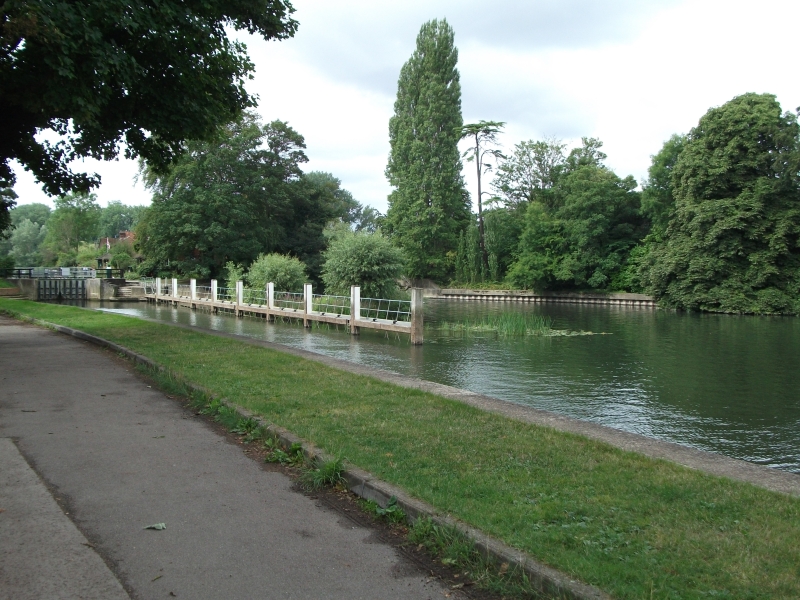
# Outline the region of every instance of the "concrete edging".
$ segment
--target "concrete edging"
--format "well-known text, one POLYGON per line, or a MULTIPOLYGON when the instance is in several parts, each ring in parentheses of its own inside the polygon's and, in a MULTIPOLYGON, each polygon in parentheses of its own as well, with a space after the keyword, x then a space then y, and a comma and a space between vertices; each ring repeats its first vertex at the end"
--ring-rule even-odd
MULTIPOLYGON (((412 523, 419 518, 429 518, 437 525, 454 528, 473 541, 477 549, 490 559, 500 564, 507 563, 510 569, 518 569, 525 573, 535 588, 540 592, 574 600, 612 600, 610 596, 598 588, 578 581, 561 572, 535 560, 525 554, 482 532, 466 525, 446 515, 441 515, 430 505, 412 497, 401 489, 377 478, 368 472, 355 467, 348 467, 344 474, 349 490, 363 499, 375 501, 380 507, 385 507, 393 496, 412 523)), ((120 345, 76 329, 51 323, 43 320, 17 316, 16 319, 46 327, 55 331, 118 353, 133 361, 159 371, 167 371, 166 368, 147 357, 120 345)), ((326 460, 330 458, 312 444, 282 428, 265 422, 261 417, 221 397, 223 403, 235 409, 242 416, 256 419, 286 447, 298 443, 302 445, 305 456, 312 460, 316 458, 326 460)), ((204 388, 187 382, 187 387, 210 396, 217 397, 204 388)))

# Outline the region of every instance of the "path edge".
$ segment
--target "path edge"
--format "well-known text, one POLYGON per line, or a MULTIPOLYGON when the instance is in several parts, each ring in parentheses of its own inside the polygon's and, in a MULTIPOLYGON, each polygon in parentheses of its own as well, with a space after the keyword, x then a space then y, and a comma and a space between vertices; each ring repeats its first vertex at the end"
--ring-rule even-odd
MULTIPOLYGON (((439 526, 454 528, 473 542, 476 549, 490 560, 499 564, 507 563, 510 571, 515 569, 524 573, 538 592, 572 600, 612 600, 612 597, 597 587, 581 582, 532 558, 526 554, 479 530, 463 523, 448 515, 441 514, 432 506, 411 496, 402 489, 379 479, 363 469, 349 465, 343 474, 349 490, 360 498, 373 501, 385 508, 391 499, 395 498, 398 506, 403 509, 410 523, 422 518, 428 518, 439 526)), ((115 352, 137 364, 162 372, 170 371, 152 359, 106 339, 73 328, 17 314, 4 310, 0 312, 19 321, 45 327, 54 331, 115 352)), ((300 444, 306 457, 310 460, 330 460, 331 458, 311 443, 283 428, 266 422, 262 417, 200 386, 184 380, 186 387, 220 401, 235 410, 244 418, 253 418, 275 436, 284 447, 300 444)))

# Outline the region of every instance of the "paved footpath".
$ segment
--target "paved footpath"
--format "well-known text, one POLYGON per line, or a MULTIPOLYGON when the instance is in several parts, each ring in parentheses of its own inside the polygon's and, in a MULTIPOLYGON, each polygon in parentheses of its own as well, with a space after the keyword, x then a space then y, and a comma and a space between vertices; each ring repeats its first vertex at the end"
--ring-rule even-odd
POLYGON ((264 470, 235 446, 132 373, 132 367, 85 343, 0 316, 0 599, 187 599, 385 599, 442 598, 448 592, 388 546, 370 539, 371 532, 291 489, 292 481, 282 474, 264 470), (165 531, 144 530, 145 525, 166 522, 165 531))

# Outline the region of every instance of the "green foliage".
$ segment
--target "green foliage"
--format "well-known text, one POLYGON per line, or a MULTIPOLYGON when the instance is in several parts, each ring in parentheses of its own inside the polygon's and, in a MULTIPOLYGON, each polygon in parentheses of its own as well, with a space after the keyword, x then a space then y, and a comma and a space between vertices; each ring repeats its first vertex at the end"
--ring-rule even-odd
POLYGON ((230 261, 225 264, 224 273, 224 286, 231 288, 235 288, 236 282, 245 280, 245 270, 243 266, 236 264, 230 261))
POLYGON ((276 291, 301 292, 303 284, 307 282, 307 278, 305 265, 299 260, 293 257, 273 253, 271 254, 261 254, 250 266, 247 272, 246 279, 250 288, 258 290, 265 290, 267 283, 274 282, 276 291))
POLYGON ((96 248, 93 243, 81 242, 78 247, 75 258, 75 265, 77 266, 97 268, 97 259, 105 253, 105 248, 96 248))
POLYGON ((396 189, 390 194, 385 229, 407 257, 407 274, 412 277, 428 277, 442 279, 451 273, 459 234, 470 220, 470 206, 461 175, 461 159, 457 144, 462 126, 460 77, 456 67, 457 59, 453 30, 445 20, 433 20, 423 25, 417 38, 415 51, 401 69, 393 117, 389 120, 390 152, 386 173, 389 183, 396 189))
POLYGON ((341 458, 336 458, 325 461, 318 458, 314 462, 313 466, 304 470, 300 477, 300 484, 307 490, 318 490, 324 487, 329 487, 339 485, 345 481, 343 475, 345 470, 343 462, 341 458))
POLYGON ((383 236, 380 232, 372 233, 345 231, 333 238, 324 254, 325 262, 323 266, 322 277, 326 292, 330 294, 349 295, 351 285, 361 286, 361 297, 384 298, 392 298, 397 288, 397 280, 403 272, 404 262, 403 252, 394 246, 391 241, 383 236))
POLYGON ((144 206, 128 206, 117 200, 118 201, 110 201, 106 207, 102 209, 99 226, 99 237, 116 237, 121 231, 133 231, 144 213, 148 207, 144 206))
POLYGON ((774 95, 745 94, 707 112, 689 134, 671 175, 675 201, 674 213, 665 233, 664 240, 654 248, 642 270, 642 278, 649 290, 667 304, 678 308, 743 313, 800 313, 800 146, 797 119, 793 114, 783 112, 774 95))
POLYGON ((10 239, 11 251, 13 254, 15 263, 21 267, 29 267, 41 265, 42 257, 40 251, 40 247, 46 236, 47 232, 47 227, 39 224, 27 218, 19 222, 13 230, 10 239))
POLYGON ((229 121, 255 102, 245 89, 245 82, 254 67, 247 56, 245 45, 226 37, 229 30, 244 30, 268 40, 292 37, 298 24, 290 18, 292 5, 280 0, 256 0, 248 3, 223 0, 167 0, 156 3, 134 3, 118 0, 94 0, 79 2, 40 0, 9 0, 2 3, 0 37, 0 178, 12 186, 14 178, 9 162, 16 159, 40 181, 49 195, 62 195, 70 191, 86 192, 100 181, 96 175, 74 174, 68 163, 77 158, 114 159, 122 146, 127 157, 140 156, 161 172, 184 148, 185 139, 209 139, 220 125, 229 121), (36 135, 51 130, 62 138, 53 145, 36 135))
POLYGON ((547 138, 540 141, 529 140, 515 145, 513 154, 501 162, 492 184, 493 189, 500 195, 498 199, 511 209, 517 208, 526 203, 538 201, 548 204, 545 195, 555 184, 564 166, 566 160, 564 153, 566 145, 556 138, 547 138))
POLYGON ((111 254, 110 263, 112 267, 119 269, 125 270, 133 265, 135 252, 132 243, 127 240, 122 240, 111 246, 110 252, 111 254))
POLYGON ((675 205, 674 190, 672 173, 687 140, 686 136, 674 134, 664 145, 657 155, 652 156, 652 163, 648 170, 649 177, 642 189, 641 210, 643 215, 650 220, 653 227, 661 231, 665 230, 675 205))
POLYGON ((31 203, 18 206, 11 211, 10 215, 12 224, 17 227, 26 219, 41 226, 46 225, 48 220, 52 213, 51 207, 41 203, 31 203))
POLYGON ((338 180, 326 174, 304 176, 299 166, 306 161, 304 138, 280 120, 262 126, 256 114, 246 113, 239 120, 227 126, 215 141, 190 143, 188 152, 167 175, 162 176, 148 169, 143 170, 146 185, 154 192, 152 205, 137 226, 137 243, 146 260, 140 270, 158 272, 168 268, 188 276, 218 277, 228 261, 244 265, 250 264, 262 253, 292 254, 304 262, 319 262, 318 256, 326 244, 322 231, 329 220, 345 216, 353 207, 348 194, 338 188, 338 180))
POLYGON ((45 262, 49 264, 59 264, 63 266, 70 266, 75 264, 79 243, 83 241, 94 241, 97 237, 99 222, 102 209, 97 203, 95 194, 87 194, 71 193, 54 200, 56 208, 47 222, 47 232, 42 245, 42 251, 45 262))
POLYGON ((628 252, 646 232, 646 225, 639 216, 639 193, 635 191, 636 183, 632 177, 621 179, 611 171, 597 163, 599 145, 587 144, 585 139, 584 148, 570 155, 575 161, 567 160, 571 170, 561 177, 553 191, 554 208, 549 209, 539 202, 531 203, 527 209, 525 229, 521 237, 518 257, 509 274, 509 278, 515 286, 540 290, 554 288, 582 288, 605 289, 625 266, 628 252))
MULTIPOLYGON (((486 237, 483 208, 482 176, 493 169, 492 161, 502 160, 505 156, 495 147, 499 145, 498 136, 505 124, 504 122, 488 121, 483 121, 463 125, 461 129, 461 140, 469 140, 471 146, 463 153, 462 158, 466 158, 468 162, 474 162, 476 167, 477 185, 477 194, 479 245, 481 251, 482 271, 489 271, 489 256, 486 246, 486 237)), ((495 256, 495 271, 497 266, 495 256)))
POLYGON ((458 283, 465 284, 474 284, 481 283, 487 280, 488 276, 488 269, 482 258, 479 229, 477 223, 473 222, 460 234, 459 243, 456 256, 456 278, 458 283))
POLYGON ((0 173, 0 241, 6 239, 10 234, 10 230, 12 223, 10 216, 10 211, 15 207, 17 195, 9 186, 7 181, 5 181, 0 173))

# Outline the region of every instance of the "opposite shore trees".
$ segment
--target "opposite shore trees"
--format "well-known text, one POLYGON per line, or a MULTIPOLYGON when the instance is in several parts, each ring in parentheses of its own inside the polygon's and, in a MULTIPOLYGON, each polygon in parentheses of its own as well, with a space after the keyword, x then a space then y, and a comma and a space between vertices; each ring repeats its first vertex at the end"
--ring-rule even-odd
POLYGON ((403 250, 407 259, 407 274, 412 277, 429 277, 442 280, 452 271, 459 235, 471 220, 470 204, 461 173, 462 165, 458 145, 462 125, 460 76, 456 66, 458 56, 452 29, 445 20, 433 20, 423 25, 417 38, 416 50, 400 72, 394 116, 390 120, 390 152, 386 173, 389 182, 396 189, 389 195, 389 207, 386 218, 386 230, 403 250))

